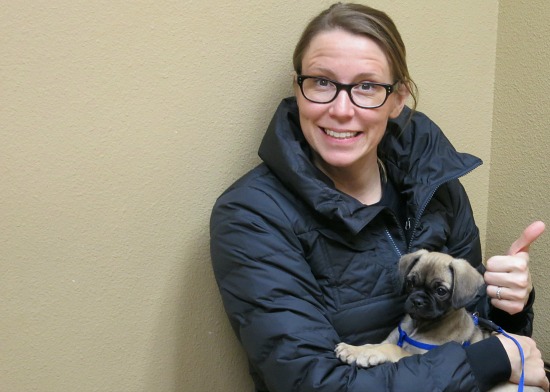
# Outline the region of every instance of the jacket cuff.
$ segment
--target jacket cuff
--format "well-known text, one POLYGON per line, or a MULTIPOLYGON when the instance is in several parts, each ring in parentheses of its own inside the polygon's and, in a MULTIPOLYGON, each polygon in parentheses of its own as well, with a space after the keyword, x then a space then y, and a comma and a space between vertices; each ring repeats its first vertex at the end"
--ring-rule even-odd
POLYGON ((489 338, 468 346, 465 350, 470 366, 481 391, 486 391, 501 382, 509 380, 511 373, 511 366, 506 352, 500 340, 494 336, 489 337, 489 338))

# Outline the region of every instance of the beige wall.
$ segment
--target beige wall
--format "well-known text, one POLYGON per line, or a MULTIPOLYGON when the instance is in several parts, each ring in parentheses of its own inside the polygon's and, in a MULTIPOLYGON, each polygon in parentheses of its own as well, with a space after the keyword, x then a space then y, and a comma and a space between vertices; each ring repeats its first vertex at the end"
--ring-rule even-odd
MULTIPOLYGON (((279 100, 291 92, 291 53, 305 21, 333 1, 196 1, 26 0, 5 2, 0 13, 0 175, 0 315, 0 371, 3 391, 250 391, 244 357, 226 321, 214 283, 208 253, 208 217, 215 198, 230 183, 257 163, 256 150, 263 132, 279 100)), ((506 241, 529 218, 548 213, 543 152, 549 151, 544 121, 545 84, 535 76, 545 70, 505 54, 509 44, 520 48, 522 43, 507 30, 508 24, 523 34, 521 16, 526 13, 545 29, 544 17, 523 3, 503 2, 499 27, 499 1, 378 1, 368 2, 387 11, 397 22, 408 46, 410 66, 421 91, 421 108, 439 123, 458 149, 480 156, 487 164, 465 178, 481 231, 496 244, 506 234, 506 241), (533 100, 518 119, 508 110, 518 95, 502 92, 508 83, 526 75, 535 95, 519 94, 533 100), (513 182, 539 191, 517 190, 506 197, 498 184, 513 182), (529 123, 529 134, 514 132, 529 123), (519 197, 531 200, 529 204, 516 202, 519 197), (493 128, 493 108, 498 119, 493 128), (517 73, 518 63, 527 70, 517 73)), ((546 47, 547 29, 527 41, 540 44, 522 50, 524 55, 546 64, 550 50, 546 47)), ((540 260, 550 247, 547 239, 535 248, 540 260)), ((548 268, 541 262, 536 267, 540 275, 548 268)), ((538 301, 550 298, 542 289, 538 301)))
POLYGON ((550 272, 550 162, 548 158, 550 150, 550 94, 550 70, 548 66, 550 62, 550 1, 526 1, 506 0, 501 2, 499 17, 494 122, 492 141, 490 181, 490 200, 488 214, 486 254, 503 253, 528 223, 539 219, 547 222, 547 231, 531 248, 531 264, 534 284, 537 290, 535 329, 534 336, 541 347, 546 359, 550 360, 550 287, 548 280, 550 272))

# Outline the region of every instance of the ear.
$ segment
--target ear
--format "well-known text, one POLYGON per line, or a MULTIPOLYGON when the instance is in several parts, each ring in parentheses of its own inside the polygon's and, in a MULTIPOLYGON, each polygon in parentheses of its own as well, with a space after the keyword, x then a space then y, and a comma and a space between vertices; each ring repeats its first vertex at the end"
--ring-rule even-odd
POLYGON ((398 89, 394 94, 394 106, 391 111, 389 117, 393 119, 399 116, 410 94, 408 89, 403 83, 399 83, 398 89))
POLYGON ((429 253, 427 250, 422 249, 415 252, 404 255, 400 258, 399 265, 399 279, 402 290, 404 290, 404 285, 406 277, 415 265, 418 262, 422 255, 429 253))
POLYGON ((293 86, 294 94, 297 98, 298 97, 300 93, 301 95, 299 84, 298 86, 297 80, 297 76, 298 76, 294 71, 293 73, 293 86))
POLYGON ((482 275, 470 264, 466 260, 460 259, 454 259, 451 263, 450 267, 453 272, 453 283, 452 304, 453 308, 458 309, 464 307, 475 298, 479 290, 485 283, 482 275))

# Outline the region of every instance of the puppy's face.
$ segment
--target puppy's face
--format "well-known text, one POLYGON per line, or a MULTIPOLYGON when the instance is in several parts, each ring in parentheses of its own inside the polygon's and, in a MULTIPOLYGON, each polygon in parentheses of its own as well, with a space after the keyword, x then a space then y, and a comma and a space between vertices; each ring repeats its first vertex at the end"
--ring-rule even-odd
POLYGON ((400 259, 399 270, 404 290, 408 295, 405 305, 405 310, 413 319, 422 320, 432 320, 441 317, 452 309, 458 309, 464 307, 473 299, 484 282, 482 275, 466 261, 461 259, 455 259, 445 254, 422 250, 405 255, 400 259))

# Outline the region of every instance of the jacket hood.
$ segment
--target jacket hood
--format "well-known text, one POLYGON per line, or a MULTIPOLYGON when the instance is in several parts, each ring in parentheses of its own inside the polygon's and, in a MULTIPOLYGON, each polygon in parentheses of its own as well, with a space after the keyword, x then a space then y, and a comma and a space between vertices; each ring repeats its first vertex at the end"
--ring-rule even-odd
MULTIPOLYGON (((258 154, 263 161, 285 186, 298 195, 312 208, 329 219, 342 222, 352 233, 358 233, 383 207, 367 207, 354 198, 337 190, 331 180, 312 163, 311 150, 300 128, 298 107, 294 96, 283 100, 276 111, 263 138, 258 154)), ((414 211, 422 207, 441 184, 466 174, 482 163, 480 159, 469 154, 457 152, 437 125, 419 111, 412 114, 410 108, 405 108, 397 119, 389 121, 386 133, 378 147, 378 155, 385 164, 390 178, 409 201, 411 195, 415 195, 411 207, 414 211)))

